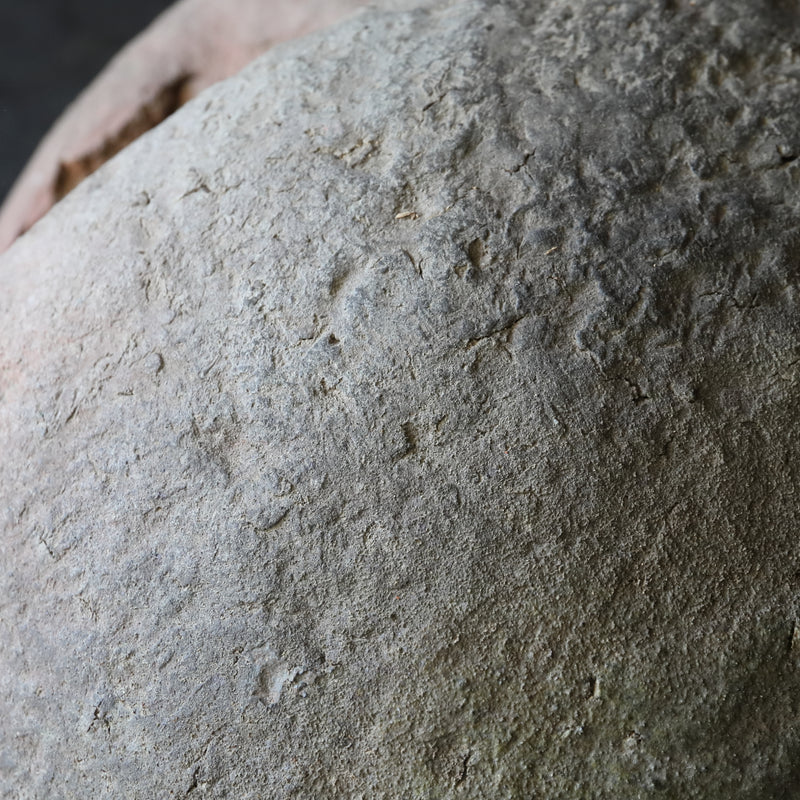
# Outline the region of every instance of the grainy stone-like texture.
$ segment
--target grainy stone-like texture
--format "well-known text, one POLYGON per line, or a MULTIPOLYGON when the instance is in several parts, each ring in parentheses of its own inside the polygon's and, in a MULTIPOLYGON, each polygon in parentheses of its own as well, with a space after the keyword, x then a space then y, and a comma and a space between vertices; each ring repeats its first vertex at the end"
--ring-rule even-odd
POLYGON ((84 183, 0 261, 2 560, 0 591, 0 795, 4 798, 729 798, 756 800, 793 797, 800 785, 800 557, 796 524, 800 358, 798 190, 800 142, 798 19, 787 2, 474 2, 425 11, 365 14, 335 30, 277 50, 195 101, 84 183))
POLYGON ((234 74, 274 44, 326 27, 364 4, 367 0, 179 0, 119 53, 56 122, 36 150, 0 208, 0 253, 82 180, 141 135, 150 130, 203 89, 234 74))

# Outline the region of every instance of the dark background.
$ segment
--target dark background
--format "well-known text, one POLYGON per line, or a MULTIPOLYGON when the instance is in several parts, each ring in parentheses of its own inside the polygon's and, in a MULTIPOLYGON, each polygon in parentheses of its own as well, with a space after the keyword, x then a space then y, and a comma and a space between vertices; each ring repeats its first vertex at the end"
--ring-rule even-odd
POLYGON ((4 197, 32 151, 63 109, 92 79, 121 47, 143 29, 156 16, 171 4, 171 0, 0 0, 0 200, 4 197))

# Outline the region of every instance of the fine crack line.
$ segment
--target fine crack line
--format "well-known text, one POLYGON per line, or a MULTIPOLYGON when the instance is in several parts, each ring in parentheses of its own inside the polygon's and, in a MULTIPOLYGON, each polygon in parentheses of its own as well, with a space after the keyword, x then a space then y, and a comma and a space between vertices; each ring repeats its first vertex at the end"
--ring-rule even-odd
POLYGON ((495 328, 484 334, 479 335, 468 340, 466 344, 466 349, 470 349, 482 341, 502 334, 506 334, 511 337, 517 324, 527 316, 527 314, 523 314, 513 318, 502 326, 495 328))
POLYGON ((46 540, 43 534, 39 534, 39 541, 46 549, 48 553, 54 562, 58 562, 59 558, 55 553, 46 540))
POLYGON ((470 749, 463 759, 461 767, 461 771, 459 776, 455 782, 455 786, 459 786, 464 783, 467 777, 468 765, 472 755, 472 751, 470 749))

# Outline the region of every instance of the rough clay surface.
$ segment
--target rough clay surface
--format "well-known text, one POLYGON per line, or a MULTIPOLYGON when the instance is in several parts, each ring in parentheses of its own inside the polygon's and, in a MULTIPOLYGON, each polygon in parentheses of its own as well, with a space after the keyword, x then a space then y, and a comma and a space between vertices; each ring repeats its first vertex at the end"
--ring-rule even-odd
POLYGON ((515 2, 453 3, 432 11, 367 13, 328 33, 273 51, 236 78, 209 91, 97 173, 9 251, 0 264, 1 359, 0 794, 3 798, 749 798, 787 798, 800 787, 800 557, 797 538, 800 108, 797 19, 786 2, 515 2))

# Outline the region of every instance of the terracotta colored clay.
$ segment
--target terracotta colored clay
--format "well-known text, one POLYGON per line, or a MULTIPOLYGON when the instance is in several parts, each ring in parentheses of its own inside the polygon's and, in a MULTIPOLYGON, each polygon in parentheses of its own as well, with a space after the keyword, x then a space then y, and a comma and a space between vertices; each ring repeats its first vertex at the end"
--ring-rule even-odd
POLYGON ((202 89, 231 75, 273 45, 327 26, 363 4, 367 0, 181 0, 123 49, 61 117, 37 149, 0 210, 0 253, 42 216, 75 185, 143 133, 155 126, 202 89))

